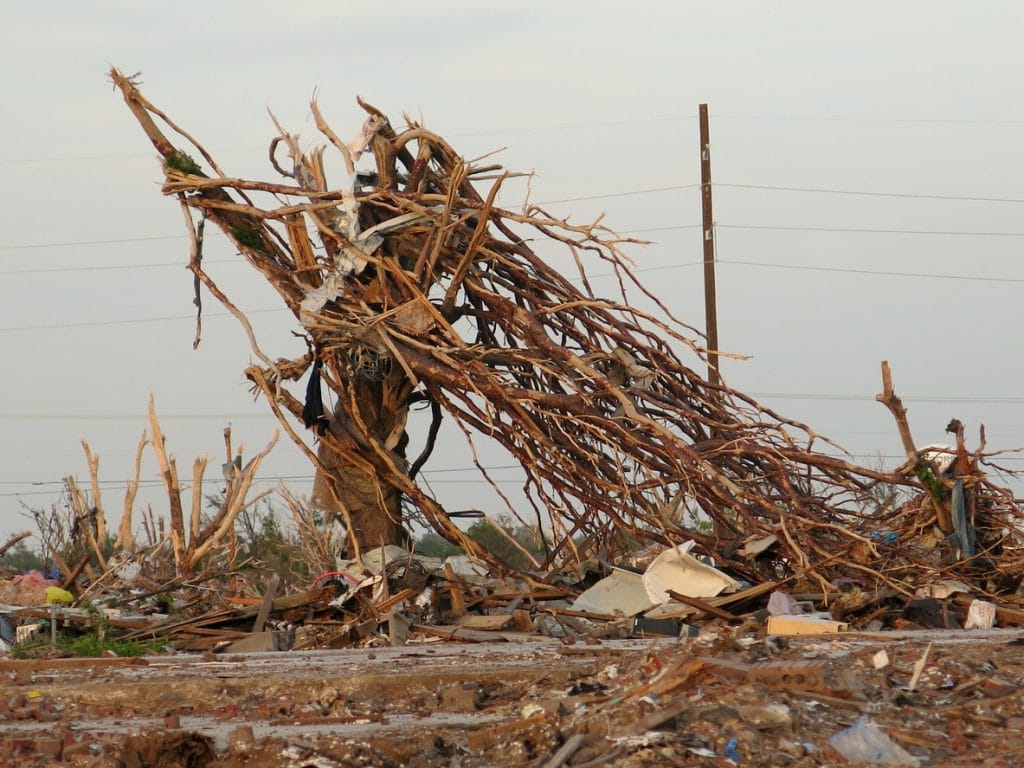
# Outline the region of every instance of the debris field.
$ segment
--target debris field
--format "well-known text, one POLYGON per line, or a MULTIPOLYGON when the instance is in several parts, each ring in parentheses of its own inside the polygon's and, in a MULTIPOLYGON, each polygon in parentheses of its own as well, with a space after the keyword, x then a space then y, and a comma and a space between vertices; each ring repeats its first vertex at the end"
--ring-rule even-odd
MULTIPOLYGON (((624 239, 599 221, 579 225, 526 202, 520 211, 498 205, 502 187, 518 177, 495 164, 466 160, 442 138, 411 118, 398 130, 380 110, 359 100, 368 117, 354 140, 342 142, 312 101, 313 120, 327 145, 308 150, 274 118, 270 182, 230 176, 196 140, 141 94, 136 78, 111 70, 111 79, 162 162, 163 193, 178 201, 189 236, 198 346, 206 294, 233 313, 249 338, 253 361, 244 374, 318 473, 311 500, 281 490, 301 557, 286 561, 255 557, 240 544, 239 527, 260 499, 251 483, 278 436, 246 463, 225 430, 224 488, 210 505, 184 487, 152 401, 117 533, 107 530, 97 458, 83 442, 90 482, 66 481, 67 519, 37 513, 54 573, 10 573, 0 580, 0 634, 9 657, 0 661, 0 762, 6 765, 171 766, 629 766, 1024 765, 1022 509, 980 427, 972 449, 963 422, 951 417, 949 445, 917 446, 885 361, 877 401, 891 413, 907 458, 891 469, 862 467, 826 438, 695 369, 728 356, 671 314, 635 277, 624 239), (205 224, 220 227, 246 263, 266 279, 302 329, 287 357, 265 352, 246 316, 203 267, 205 224), (445 422, 463 436, 476 470, 506 506, 499 514, 438 496, 421 477, 445 422), (511 503, 478 454, 483 444, 502 450, 525 471, 525 506, 511 503), (151 448, 168 495, 166 516, 135 508, 141 455, 151 448), (413 546, 414 528, 438 536, 458 553, 432 557, 413 546), (587 276, 595 266, 614 272, 616 289, 600 294, 587 276), (487 544, 460 520, 478 519, 500 544, 487 544), (431 415, 424 435, 411 434, 414 408, 431 415), (573 267, 571 278, 553 267, 553 248, 573 267), (331 162, 345 169, 340 187, 327 183, 331 162)), ((210 459, 193 463, 192 486, 199 489, 210 459)))

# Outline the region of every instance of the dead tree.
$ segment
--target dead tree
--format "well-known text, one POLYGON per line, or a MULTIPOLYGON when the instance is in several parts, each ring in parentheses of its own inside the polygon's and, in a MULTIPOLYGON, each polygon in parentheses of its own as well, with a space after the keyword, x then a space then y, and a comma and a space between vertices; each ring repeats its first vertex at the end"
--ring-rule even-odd
MULTIPOLYGON (((487 558, 446 515, 445 505, 417 481, 442 417, 452 420, 472 446, 481 434, 501 445, 525 470, 529 511, 509 506, 509 513, 544 533, 549 546, 540 565, 548 568, 594 555, 584 544, 626 538, 664 545, 688 539, 753 581, 794 573, 826 589, 832 577, 849 575, 906 590, 900 580, 921 563, 912 557, 892 558, 874 534, 883 524, 872 491, 879 482, 921 493, 920 480, 911 473, 860 467, 809 428, 718 382, 709 382, 683 361, 687 356, 704 368, 708 357, 700 333, 679 322, 636 278, 620 248, 626 240, 598 223, 574 224, 533 205, 516 212, 496 206, 497 193, 510 175, 497 166, 467 162, 443 139, 412 120, 398 132, 378 109, 359 101, 368 117, 358 137, 344 144, 311 103, 317 127, 356 181, 337 189, 327 183, 323 146, 308 153, 279 125, 268 152, 279 181, 255 181, 228 176, 198 143, 143 97, 132 81, 115 70, 110 75, 163 160, 164 194, 177 196, 193 239, 192 273, 246 327, 257 362, 246 373, 320 472, 317 495, 333 502, 358 544, 373 545, 401 540, 400 504, 407 500, 443 537, 487 558), (260 348, 246 319, 202 268, 196 214, 220 226, 246 260, 268 280, 305 330, 308 351, 296 359, 270 359, 260 348), (318 413, 285 385, 306 375, 320 375, 334 402, 318 413), (408 408, 418 401, 430 407, 433 418, 428 434, 409 439, 405 431, 408 408), (575 263, 574 276, 561 274, 530 243, 538 239, 563 249, 575 263), (617 289, 599 294, 587 277, 594 264, 615 274, 617 289), (320 438, 319 456, 308 448, 295 426, 304 413, 320 438), (630 292, 641 292, 659 308, 656 315, 637 310, 630 292), (166 137, 167 129, 203 158, 204 167, 166 137), (694 516, 715 522, 713 535, 687 523, 694 516), (372 168, 355 169, 364 151, 373 155, 372 168), (279 162, 279 149, 287 149, 289 163, 279 162)), ((974 486, 979 508, 1001 521, 1019 514, 1014 497, 979 477, 974 486)))

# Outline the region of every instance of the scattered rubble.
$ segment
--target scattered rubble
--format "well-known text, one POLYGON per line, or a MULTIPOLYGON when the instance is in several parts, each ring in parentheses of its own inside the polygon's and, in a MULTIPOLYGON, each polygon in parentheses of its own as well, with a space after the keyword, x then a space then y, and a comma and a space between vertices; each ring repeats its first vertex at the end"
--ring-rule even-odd
MULTIPOLYGON (((25 764, 234 766, 247 764, 299 766, 664 765, 821 766, 849 762, 882 765, 977 765, 975 749, 984 749, 988 765, 1018 765, 1024 751, 1015 735, 1024 730, 1024 666, 1017 657, 1024 635, 1015 614, 998 629, 911 629, 901 595, 864 597, 849 623, 829 619, 824 595, 736 585, 737 591, 699 599, 708 610, 669 597, 652 608, 644 600, 628 612, 583 610, 576 604, 585 584, 558 588, 504 574, 486 576, 395 548, 382 548, 345 562, 304 589, 283 589, 271 598, 233 599, 225 582, 214 589, 179 586, 173 597, 188 609, 175 615, 89 610, 57 605, 1 609, 23 626, 44 625, 29 647, 40 657, 0 662, 0 673, 13 693, 0 701, 0 758, 25 764), (64 658, 46 643, 52 623, 61 633, 94 630, 99 622, 123 639, 158 639, 165 656, 64 658), (885 629, 863 630, 865 616, 885 629)), ((976 599, 955 592, 939 600, 950 614, 965 619, 976 599)), ((127 604, 133 587, 109 576, 106 592, 127 604)), ((641 582, 644 574, 615 568, 641 582)))
MULTIPOLYGON (((1011 766, 1024 763, 1024 667, 1017 659, 1024 637, 1021 501, 989 474, 996 453, 967 447, 961 422, 949 422, 953 445, 916 448, 885 362, 879 400, 892 414, 907 455, 892 471, 865 468, 820 450, 826 439, 720 383, 706 381, 682 362, 678 349, 706 362, 709 353, 671 318, 658 320, 630 306, 624 285, 636 283, 618 236, 598 223, 578 226, 534 206, 519 214, 496 206, 501 168, 464 162, 444 140, 413 121, 401 133, 373 106, 358 138, 343 144, 311 104, 317 126, 345 162, 352 184, 328 188, 321 149, 308 154, 279 126, 269 154, 284 183, 233 179, 116 70, 110 76, 164 161, 165 193, 178 197, 190 231, 196 291, 205 286, 245 326, 257 361, 246 374, 317 468, 316 508, 282 491, 304 545, 300 566, 254 562, 240 551, 236 534, 256 471, 278 437, 245 464, 225 431, 224 491, 208 516, 197 493, 188 507, 153 404, 116 535, 106 530, 96 458, 85 443, 92 493, 68 477, 69 530, 48 548, 56 573, 7 574, 0 582, 1 663, 0 762, 19 765, 158 766, 504 766, 780 765, 1011 766), (526 491, 536 522, 507 510, 538 542, 534 550, 497 525, 516 557, 504 559, 460 528, 459 517, 487 517, 478 510, 449 510, 416 476, 430 456, 441 417, 452 418, 468 438, 485 433, 527 469, 526 491), (247 320, 202 269, 202 222, 216 223, 281 296, 304 330, 305 355, 273 361, 260 350, 247 320), (140 457, 150 444, 168 494, 167 520, 143 513, 144 539, 132 527, 140 457), (552 269, 515 227, 567 249, 578 266, 581 288, 552 269), (408 520, 462 548, 452 557, 424 557, 408 540, 408 520), (428 406, 433 419, 422 454, 406 460, 408 407, 428 406), (598 297, 587 280, 583 253, 615 271, 622 295, 598 297), (206 161, 207 173, 163 131, 187 143, 206 161), (364 150, 374 157, 374 171, 355 171, 364 150), (299 422, 314 431, 316 451, 297 433, 299 422), (324 408, 321 385, 337 396, 333 413, 324 408), (282 144, 293 163, 285 170, 273 155, 282 144), (308 375, 304 399, 286 386, 308 375), (485 196, 472 183, 497 181, 485 196)), ((208 457, 193 463, 193 485, 200 488, 208 457)))

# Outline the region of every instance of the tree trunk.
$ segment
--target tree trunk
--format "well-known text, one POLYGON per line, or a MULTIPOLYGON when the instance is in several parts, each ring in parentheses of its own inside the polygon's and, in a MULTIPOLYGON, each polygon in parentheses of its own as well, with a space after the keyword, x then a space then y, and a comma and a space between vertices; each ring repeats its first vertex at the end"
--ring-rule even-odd
MULTIPOLYGON (((375 475, 368 473, 358 466, 343 462, 342 457, 325 443, 321 443, 318 452, 319 461, 330 470, 329 474, 320 469, 316 471, 312 499, 313 506, 324 513, 326 523, 336 519, 345 522, 345 517, 331 492, 332 487, 337 497, 348 509, 352 525, 350 536, 357 540, 361 551, 388 544, 404 545, 408 540, 408 535, 401 523, 400 494, 396 489, 382 487, 375 475)), ((346 554, 353 554, 351 542, 346 545, 346 554)))
MULTIPOLYGON (((318 468, 315 477, 312 498, 313 506, 324 513, 325 523, 336 519, 347 525, 346 518, 338 501, 347 509, 352 528, 344 555, 354 555, 352 539, 357 540, 360 551, 390 544, 405 546, 411 540, 402 523, 400 490, 382 483, 372 470, 349 460, 322 440, 318 450, 318 459, 330 472, 318 468)), ((403 373, 392 371, 381 381, 356 377, 345 382, 345 386, 353 387, 360 420, 372 434, 373 438, 390 450, 399 466, 405 466, 404 446, 407 439, 404 430, 407 412, 404 402, 410 389, 403 373)), ((349 432, 359 443, 363 443, 341 397, 329 427, 333 432, 349 432)))

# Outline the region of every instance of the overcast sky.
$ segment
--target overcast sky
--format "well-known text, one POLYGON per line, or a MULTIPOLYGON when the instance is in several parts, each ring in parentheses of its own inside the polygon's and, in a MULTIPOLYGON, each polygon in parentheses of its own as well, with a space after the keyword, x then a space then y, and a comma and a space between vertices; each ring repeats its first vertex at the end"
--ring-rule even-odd
MULTIPOLYGON (((82 438, 100 455, 105 506, 115 522, 151 392, 183 476, 200 452, 223 456, 222 430, 228 422, 249 457, 269 440, 275 425, 264 404, 253 402, 241 375, 251 353, 238 325, 208 299, 203 344, 194 352, 188 249, 178 205, 159 193, 160 169, 147 140, 105 77, 108 66, 142 74, 142 92, 211 150, 229 174, 270 179, 265 150, 274 133, 266 107, 308 143, 318 139, 306 106, 315 87, 325 115, 343 137, 359 128, 358 93, 400 121, 403 111, 424 121, 468 157, 507 146, 499 159, 514 171, 536 171, 532 197, 582 221, 605 212, 607 225, 655 242, 630 251, 642 276, 683 321, 703 326, 697 108, 710 104, 721 347, 751 359, 724 365, 726 381, 839 441, 864 464, 896 466, 901 448, 890 416, 872 397, 880 390, 879 361, 889 359, 919 445, 946 440, 942 430, 952 416, 965 421, 971 445, 984 422, 991 448, 1024 445, 1024 370, 1017 342, 1024 277, 1019 251, 1024 243, 1024 58, 1019 40, 1024 5, 1007 2, 519 2, 180 2, 173 5, 95 0, 91 2, 9 3, 0 34, 3 200, 0 235, 0 340, 4 363, 0 409, 0 538, 28 526, 20 505, 49 506, 67 473, 87 480, 82 438)), ((304 351, 279 300, 226 244, 211 236, 206 254, 211 271, 251 318, 271 356, 296 356, 304 351)), ((441 500, 470 497, 494 513, 456 445, 442 446, 425 476, 441 500)), ((269 484, 282 477, 304 494, 313 469, 285 438, 259 473, 269 484)), ((515 206, 526 190, 511 183, 502 203, 515 206)), ((142 481, 157 484, 155 466, 147 458, 142 481)), ((161 513, 166 506, 152 488, 145 497, 161 513)), ((518 472, 496 471, 514 489, 518 472)))

